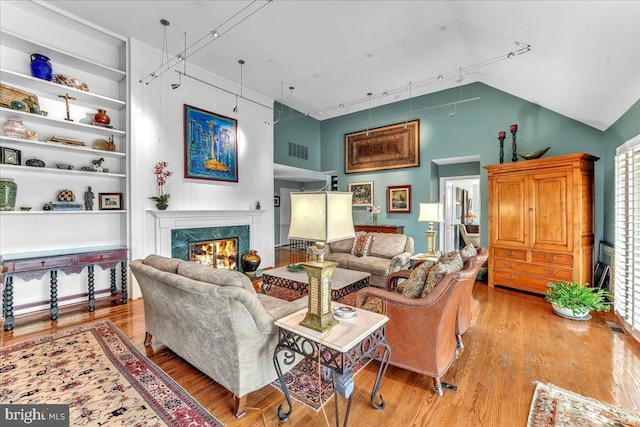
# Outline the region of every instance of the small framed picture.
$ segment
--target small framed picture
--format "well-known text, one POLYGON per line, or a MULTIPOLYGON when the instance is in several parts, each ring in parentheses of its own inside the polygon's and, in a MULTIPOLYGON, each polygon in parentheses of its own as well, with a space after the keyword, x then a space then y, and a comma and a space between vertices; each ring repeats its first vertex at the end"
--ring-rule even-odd
POLYGON ((21 165, 21 151, 19 150, 4 147, 0 147, 0 163, 4 164, 17 165, 21 165))
POLYGON ((404 185, 400 186, 387 186, 387 213, 411 213, 411 185, 404 185))
POLYGON ((373 205, 374 201, 373 194, 373 182, 364 182, 360 183, 348 183, 348 191, 353 193, 352 206, 369 206, 373 205))
POLYGON ((280 196, 274 196, 274 207, 280 207, 280 196))
POLYGON ((123 209, 122 204, 122 193, 99 193, 99 210, 119 210, 123 209))

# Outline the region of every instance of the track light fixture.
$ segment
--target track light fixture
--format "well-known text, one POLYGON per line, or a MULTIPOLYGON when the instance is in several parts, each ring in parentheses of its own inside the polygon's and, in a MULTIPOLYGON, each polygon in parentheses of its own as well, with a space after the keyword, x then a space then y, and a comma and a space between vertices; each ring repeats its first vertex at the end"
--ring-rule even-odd
MULTIPOLYGON (((245 63, 245 61, 241 59, 237 61, 240 66, 240 96, 242 99, 243 95, 243 66, 245 63)), ((234 109, 233 107, 233 112, 236 113, 238 112, 238 96, 236 93, 236 101, 234 109)))
MULTIPOLYGON (((181 78, 183 73, 184 74, 186 75, 186 56, 182 58, 182 54, 178 55, 178 56, 183 62, 183 72, 181 75, 179 72, 179 82, 177 83, 171 84, 171 88, 174 90, 180 87, 182 82, 181 78)), ((184 36, 184 49, 186 49, 182 52, 186 52, 187 37, 187 33, 185 31, 184 36)))

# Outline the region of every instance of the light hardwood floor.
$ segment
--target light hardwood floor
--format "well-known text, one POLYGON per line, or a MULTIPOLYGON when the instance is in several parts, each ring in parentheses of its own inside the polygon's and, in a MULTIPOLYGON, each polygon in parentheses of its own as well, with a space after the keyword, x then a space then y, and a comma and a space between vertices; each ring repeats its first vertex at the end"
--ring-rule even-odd
MULTIPOLYGON (((435 396, 430 378, 393 367, 389 368, 380 390, 386 402, 384 410, 376 410, 369 404, 369 396, 378 365, 375 361, 356 376, 354 397, 349 426, 525 426, 534 388, 534 381, 550 382, 560 387, 613 404, 640 411, 640 344, 629 335, 612 332, 604 321, 616 319, 613 315, 596 313, 590 321, 571 321, 554 315, 544 298, 501 288, 488 289, 485 282, 477 282, 474 289, 473 308, 474 324, 464 336, 465 349, 442 379, 460 387, 458 394, 447 390, 442 398, 435 396)), ((63 311, 58 321, 17 319, 15 331, 2 333, 1 342, 3 346, 85 322, 109 319, 127 335, 133 344, 184 388, 226 426, 326 426, 324 416, 294 401, 294 411, 288 423, 282 425, 277 418, 277 406, 285 401, 282 394, 268 386, 249 395, 247 415, 237 421, 232 415, 232 397, 230 393, 192 367, 158 342, 144 347, 144 316, 142 299, 123 305, 113 303, 99 308, 93 313, 63 311)), ((277 265, 289 264, 289 252, 278 250, 277 265)), ((324 406, 331 426, 335 421, 334 406, 332 402, 324 406)), ((341 413, 345 410, 346 402, 340 397, 341 413)))

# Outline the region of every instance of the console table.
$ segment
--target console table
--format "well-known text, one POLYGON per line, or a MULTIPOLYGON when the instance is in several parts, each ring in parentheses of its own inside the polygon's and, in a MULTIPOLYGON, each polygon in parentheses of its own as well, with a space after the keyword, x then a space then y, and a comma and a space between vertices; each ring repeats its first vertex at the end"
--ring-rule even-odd
POLYGON ((40 279, 48 272, 50 276, 50 317, 52 321, 58 319, 57 278, 58 270, 67 274, 79 274, 86 266, 88 273, 88 310, 93 313, 96 303, 94 289, 94 269, 97 264, 104 270, 111 269, 110 286, 111 296, 117 296, 116 281, 116 265, 121 262, 121 300, 124 305, 127 301, 127 248, 118 246, 102 246, 81 248, 8 254, 3 254, 0 258, 0 265, 7 268, 3 298, 3 315, 5 319, 4 331, 10 331, 14 328, 13 301, 13 276, 17 276, 26 281, 34 279, 40 279))
MULTIPOLYGON (((299 324, 306 315, 307 307, 276 321, 275 325, 279 327, 279 341, 274 351, 273 361, 289 410, 282 413, 282 403, 278 408, 278 417, 283 422, 287 422, 293 410, 291 399, 283 375, 280 363, 279 353, 284 351, 283 364, 290 364, 295 361, 294 352, 317 361, 319 358, 324 370, 329 368, 334 387, 336 426, 339 426, 338 399, 335 395, 338 391, 344 398, 349 397, 343 425, 347 426, 353 395, 353 368, 360 360, 369 357, 379 360, 380 364, 370 397, 371 405, 378 410, 384 408, 385 402, 380 394, 380 403, 376 402, 377 393, 390 361, 391 349, 385 338, 385 326, 389 319, 384 315, 356 308, 356 314, 349 318, 335 318, 340 322, 329 331, 321 332, 310 329, 299 324)), ((344 305, 332 302, 332 307, 344 305)))
POLYGON ((357 232, 362 231, 369 232, 373 232, 395 234, 403 234, 404 226, 394 225, 388 225, 366 224, 359 224, 354 226, 354 230, 357 232))

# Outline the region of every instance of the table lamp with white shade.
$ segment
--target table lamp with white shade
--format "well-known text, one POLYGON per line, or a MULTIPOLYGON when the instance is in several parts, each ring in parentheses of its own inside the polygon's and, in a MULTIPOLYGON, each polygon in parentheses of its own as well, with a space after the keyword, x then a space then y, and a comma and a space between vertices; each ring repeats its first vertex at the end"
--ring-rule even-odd
POLYGON ((426 233, 427 249, 425 256, 431 257, 438 255, 435 249, 435 240, 437 233, 433 228, 433 222, 444 222, 443 207, 442 203, 420 203, 420 209, 418 221, 429 222, 429 227, 426 233))
POLYGON ((355 236, 353 224, 352 207, 352 193, 348 192, 324 191, 320 192, 303 192, 291 193, 291 221, 288 238, 314 241, 317 248, 315 260, 302 263, 308 275, 309 291, 308 312, 300 324, 306 327, 323 332, 339 322, 333 316, 331 308, 331 276, 339 263, 324 261, 324 250, 325 244, 355 236))

